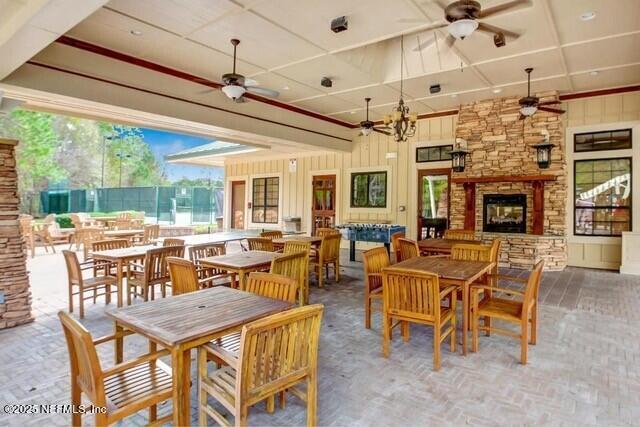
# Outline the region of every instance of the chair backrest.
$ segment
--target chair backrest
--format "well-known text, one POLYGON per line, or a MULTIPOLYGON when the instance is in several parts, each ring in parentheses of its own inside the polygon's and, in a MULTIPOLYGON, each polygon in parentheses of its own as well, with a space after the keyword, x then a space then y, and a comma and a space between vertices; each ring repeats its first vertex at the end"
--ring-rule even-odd
POLYGON ((144 268, 144 278, 146 284, 161 283, 165 283, 170 281, 170 278, 166 260, 169 257, 183 258, 184 254, 184 246, 169 246, 165 247, 161 247, 148 250, 145 255, 144 268))
POLYGON ((83 281, 82 272, 81 267, 75 252, 68 250, 63 250, 63 254, 65 262, 67 268, 68 278, 69 284, 82 285, 83 281))
POLYGON ((544 260, 540 260, 534 267, 530 275, 529 276, 525 290, 525 293, 523 301, 525 307, 530 307, 531 303, 532 304, 538 300, 539 288, 540 283, 544 266, 544 260))
POLYGON ((46 224, 56 223, 56 215, 54 214, 49 214, 44 218, 43 223, 46 224))
POLYGON ((198 274, 194 263, 186 259, 174 257, 167 257, 166 262, 168 266, 172 289, 172 295, 177 295, 197 291, 199 288, 198 274))
POLYGON ((370 292, 382 286, 382 275, 381 277, 382 270, 390 265, 390 260, 386 248, 382 247, 378 247, 365 251, 362 256, 365 276, 365 284, 370 292))
POLYGON ((461 261, 491 261, 492 251, 492 247, 490 246, 471 244, 454 244, 451 249, 451 259, 461 261))
POLYGON ((417 242, 409 239, 403 238, 399 238, 398 240, 399 252, 395 255, 398 262, 402 261, 419 256, 420 254, 419 248, 417 242))
POLYGON ((59 311, 58 316, 62 325, 67 344, 70 362, 70 371, 72 381, 76 381, 81 391, 85 393, 90 401, 97 406, 105 406, 105 399, 104 384, 102 380, 102 369, 91 334, 84 326, 63 311, 59 311))
POLYGON ((339 258, 340 245, 342 237, 340 233, 333 233, 335 234, 330 234, 323 237, 320 247, 320 257, 324 261, 329 261, 334 260, 339 258))
POLYGON ((115 228, 118 230, 128 230, 133 228, 133 224, 130 218, 117 218, 115 221, 115 228))
POLYGON ((149 225, 144 225, 143 228, 144 232, 143 236, 142 243, 151 243, 155 241, 159 237, 160 225, 158 224, 151 224, 149 225))
POLYGON ((272 240, 277 238, 281 238, 284 236, 283 235, 282 231, 276 230, 272 230, 274 231, 264 231, 260 233, 260 237, 267 238, 272 240))
POLYGON ((189 259, 193 262, 197 264, 200 259, 214 256, 225 255, 226 251, 226 247, 224 243, 204 243, 206 244, 201 244, 189 246, 188 250, 189 254, 189 259))
POLYGON ((453 230, 449 229, 444 231, 444 239, 457 240, 475 240, 475 232, 472 230, 461 230, 457 229, 453 230))
POLYGON ((432 321, 440 314, 439 280, 437 274, 411 270, 389 268, 383 271, 383 291, 384 311, 394 316, 432 321))
POLYGON ((391 243, 394 251, 396 255, 396 261, 401 261, 397 258, 399 257, 400 249, 399 242, 398 242, 400 238, 404 238, 406 237, 405 232, 399 231, 400 232, 396 232, 391 235, 391 243))
POLYGON ((308 273, 308 252, 303 251, 284 255, 272 260, 269 273, 282 275, 293 279, 297 281, 299 287, 302 287, 308 273))
POLYGON ((321 320, 324 306, 316 304, 290 310, 263 318, 244 326, 241 334, 236 385, 240 401, 245 402, 249 405, 264 399, 264 390, 282 390, 303 380, 317 371, 317 358, 321 320))
POLYGON ((75 213, 71 213, 70 212, 69 217, 72 223, 76 229, 80 229, 83 228, 83 223, 81 218, 79 214, 75 213))
POLYGON ((336 229, 332 228, 317 228, 316 231, 316 236, 320 237, 324 237, 331 234, 340 234, 340 231, 336 229))
POLYGON ((129 212, 119 212, 118 214, 117 212, 116 219, 119 220, 129 220, 132 218, 132 214, 129 212))
POLYGON ((108 250, 117 249, 127 248, 131 246, 129 239, 113 239, 109 240, 94 241, 92 244, 92 251, 96 252, 108 250))
POLYGON ((94 227, 85 227, 76 229, 74 236, 75 242, 82 245, 85 259, 87 258, 94 242, 104 240, 104 232, 102 228, 94 227))
POLYGON ((290 254, 300 252, 305 252, 309 255, 311 248, 311 242, 290 240, 285 242, 283 252, 285 254, 290 254))
POLYGON ((267 251, 271 252, 275 251, 274 245, 272 239, 263 237, 259 237, 257 238, 247 238, 248 246, 249 250, 256 250, 267 251))
POLYGON ((164 247, 177 246, 184 246, 186 242, 182 239, 172 238, 165 238, 163 241, 163 245, 164 247))
POLYGON ((33 231, 33 221, 32 217, 21 217, 19 220, 20 225, 22 234, 24 238, 25 237, 31 235, 33 231))
POLYGON ((45 231, 49 236, 54 238, 63 237, 62 235, 60 226, 57 221, 53 220, 55 221, 49 223, 45 223, 45 231))
POLYGON ((252 272, 249 276, 245 291, 269 298, 277 299, 292 303, 296 303, 297 292, 299 288, 297 279, 295 279, 281 275, 261 272, 252 272))

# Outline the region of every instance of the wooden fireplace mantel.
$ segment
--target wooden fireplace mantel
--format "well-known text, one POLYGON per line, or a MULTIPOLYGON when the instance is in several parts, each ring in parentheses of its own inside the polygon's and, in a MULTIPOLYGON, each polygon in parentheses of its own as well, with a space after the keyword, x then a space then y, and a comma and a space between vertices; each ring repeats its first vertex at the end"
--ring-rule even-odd
POLYGON ((475 230, 476 206, 476 184, 506 182, 530 182, 533 188, 532 227, 532 234, 542 235, 544 226, 544 183, 548 181, 556 181, 556 175, 510 175, 507 176, 458 177, 452 178, 452 182, 458 184, 462 184, 465 192, 465 209, 464 230, 475 230))

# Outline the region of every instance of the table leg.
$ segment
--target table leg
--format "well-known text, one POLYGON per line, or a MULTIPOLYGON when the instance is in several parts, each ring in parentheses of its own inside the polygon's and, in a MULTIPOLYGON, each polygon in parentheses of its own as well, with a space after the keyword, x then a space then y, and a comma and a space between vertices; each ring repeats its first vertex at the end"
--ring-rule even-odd
MULTIPOLYGON (((123 306, 123 263, 121 259, 118 259, 117 264, 116 276, 117 280, 117 305, 119 308, 123 306)), ((104 267, 107 268, 109 267, 104 267)))
MULTIPOLYGON (((157 420, 157 405, 153 405, 149 407, 149 421, 152 422, 157 420)), ((149 349, 149 353, 153 353, 157 351, 157 344, 151 340, 148 341, 149 349)), ((149 362, 151 370, 151 371, 155 371, 156 365, 156 360, 154 359, 149 362)))
POLYGON ((174 391, 173 398, 173 424, 176 426, 184 426, 191 425, 190 418, 190 350, 184 350, 179 347, 172 349, 172 363, 173 387, 174 391))
POLYGON ((463 355, 467 355, 467 338, 469 326, 469 284, 465 283, 462 286, 462 294, 463 305, 462 312, 463 316, 462 335, 462 349, 463 355))
POLYGON ((356 244, 357 243, 353 240, 350 240, 350 250, 349 254, 350 260, 351 262, 355 262, 356 244))
POLYGON ((238 287, 240 290, 244 290, 246 289, 245 276, 245 271, 243 270, 239 270, 238 273, 238 280, 239 282, 238 287))
POLYGON ((117 337, 115 338, 114 343, 115 348, 114 349, 115 364, 119 364, 123 362, 124 342, 124 336, 117 336, 120 334, 124 331, 124 328, 117 323, 117 320, 114 324, 114 332, 117 337))

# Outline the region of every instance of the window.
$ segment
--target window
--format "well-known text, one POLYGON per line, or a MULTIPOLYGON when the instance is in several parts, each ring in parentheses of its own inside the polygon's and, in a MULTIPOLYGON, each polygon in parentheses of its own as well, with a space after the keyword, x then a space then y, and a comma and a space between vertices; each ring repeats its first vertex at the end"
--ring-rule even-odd
POLYGON ((257 223, 278 223, 279 184, 279 177, 270 177, 266 178, 253 178, 252 216, 252 222, 257 223))
POLYGON ((628 149, 632 147, 632 133, 631 129, 626 129, 622 130, 606 131, 574 134, 574 152, 585 152, 622 149, 628 149))
POLYGON ((453 145, 442 145, 444 146, 426 147, 420 147, 416 148, 416 162, 418 163, 439 161, 450 160, 452 159, 451 152, 453 149, 453 145))
POLYGON ((574 235, 602 236, 620 236, 623 231, 631 231, 631 200, 632 196, 631 185, 631 158, 614 158, 610 159, 584 160, 575 160, 574 193, 574 235))
POLYGON ((352 173, 351 178, 351 208, 385 208, 387 204, 386 198, 387 196, 387 172, 368 172, 364 173, 352 173))

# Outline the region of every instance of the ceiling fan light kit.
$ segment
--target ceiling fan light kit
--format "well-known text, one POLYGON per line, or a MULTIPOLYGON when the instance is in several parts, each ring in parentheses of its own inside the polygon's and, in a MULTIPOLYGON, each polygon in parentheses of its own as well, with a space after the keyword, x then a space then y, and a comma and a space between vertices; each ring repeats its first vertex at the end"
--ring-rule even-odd
POLYGON ((246 89, 244 87, 237 85, 227 85, 222 87, 222 91, 226 94, 225 95, 231 99, 236 100, 242 96, 246 93, 246 89))
POLYGON ((448 33, 458 40, 462 40, 471 35, 478 27, 478 22, 473 19, 460 19, 450 23, 447 27, 448 33))
POLYGON ((531 105, 525 106, 527 105, 520 107, 520 113, 525 116, 529 117, 536 113, 537 111, 537 106, 533 105, 531 105))

